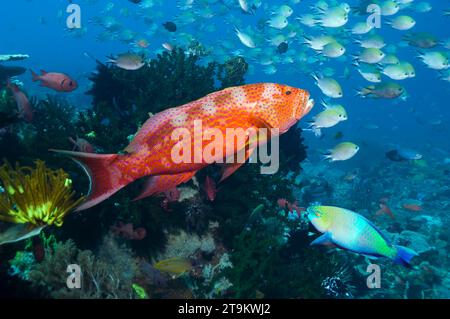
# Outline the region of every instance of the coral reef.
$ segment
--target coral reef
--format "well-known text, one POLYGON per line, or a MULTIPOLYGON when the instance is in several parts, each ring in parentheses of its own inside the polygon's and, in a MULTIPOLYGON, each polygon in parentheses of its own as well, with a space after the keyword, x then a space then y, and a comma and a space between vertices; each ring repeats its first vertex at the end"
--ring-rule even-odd
MULTIPOLYGON (((164 252, 157 257, 156 260, 162 260, 169 259, 175 257, 180 257, 189 258, 193 256, 196 252, 201 251, 206 253, 210 253, 215 250, 215 245, 213 236, 209 233, 201 237, 195 234, 189 234, 182 230, 176 234, 169 234, 167 244, 164 252)), ((210 225, 210 229, 214 227, 214 225, 210 225)))
MULTIPOLYGON (((40 238, 24 249, 20 242, 0 253, 0 257, 25 263, 15 263, 18 274, 7 278, 23 285, 31 284, 36 295, 54 298, 199 298, 273 296, 270 290, 281 282, 274 275, 292 261, 285 255, 295 232, 301 230, 305 232, 304 225, 286 212, 278 212, 277 199, 284 198, 291 204, 298 200, 293 194, 293 176, 300 172, 300 162, 307 158, 300 131, 293 129, 281 137, 280 171, 273 175, 260 175, 258 166, 247 164, 221 184, 213 201, 208 200, 197 180, 204 181, 207 174, 217 180, 219 172, 217 167, 209 168, 168 196, 132 201, 142 183, 138 181, 88 212, 64 215, 53 220, 53 224, 59 224, 64 217, 64 228, 46 228, 45 232, 62 243, 40 238), (156 269, 153 263, 173 258, 190 260, 193 268, 187 273, 175 278, 156 269), (82 289, 67 289, 67 264, 79 264, 82 271, 82 289), (254 263, 258 266, 251 271, 250 284, 244 281, 254 263), (139 228, 146 229, 146 236, 139 236, 139 228), (27 264, 25 256, 37 256, 27 264), (111 228, 119 235, 112 239, 111 228), (16 250, 24 253, 15 259, 16 250), (249 286, 256 283, 257 291, 249 286), (132 225, 140 225, 136 230, 132 225)), ((189 54, 179 48, 161 54, 137 71, 128 72, 112 65, 98 64, 96 73, 91 76, 92 85, 89 93, 93 99, 92 107, 79 106, 75 107, 59 97, 49 96, 41 100, 30 99, 36 114, 33 123, 5 122, 7 128, 0 138, 3 150, 14 144, 17 153, 12 150, 1 157, 30 164, 35 158, 43 158, 49 166, 61 166, 61 159, 47 152, 48 148, 69 149, 76 147, 101 153, 115 153, 123 149, 148 117, 162 110, 195 100, 221 88, 243 84, 249 66, 242 57, 233 58, 223 63, 202 63, 208 60, 200 46, 195 46, 196 54, 189 54)), ((88 180, 74 163, 65 160, 64 166, 72 181, 75 190, 82 192, 87 188, 88 180)), ((0 98, 0 111, 13 115, 15 105, 7 89, 0 98)), ((304 282, 297 278, 290 288, 307 283, 308 275, 304 282)), ((314 287, 321 287, 319 278, 314 287)), ((283 280, 289 281, 288 275, 284 274, 283 280)), ((289 296, 287 289, 281 295, 289 296)), ((23 229, 14 229, 15 234, 23 229)))
POLYGON ((137 130, 139 125, 145 122, 150 113, 154 114, 168 108, 178 106, 197 99, 215 91, 214 78, 216 65, 212 63, 204 67, 198 64, 199 57, 194 55, 187 55, 179 48, 170 53, 165 52, 149 62, 146 66, 135 72, 128 72, 115 67, 98 64, 97 73, 90 78, 93 83, 92 89, 87 93, 93 96, 93 108, 83 115, 81 120, 85 127, 90 131, 96 132, 96 140, 105 152, 115 152, 119 149, 124 148, 128 142, 127 137, 134 134, 137 130))
POLYGON ((41 263, 33 265, 29 272, 29 280, 36 286, 44 286, 49 296, 53 298, 125 298, 127 299, 139 297, 134 294, 133 281, 138 274, 139 269, 137 260, 133 256, 130 250, 120 246, 116 243, 112 237, 105 237, 97 255, 88 250, 79 250, 75 245, 73 241, 69 240, 63 243, 56 243, 52 248, 48 250, 44 259, 41 263), (78 264, 81 270, 81 289, 69 289, 66 284, 67 278, 67 266, 73 264, 78 264))
POLYGON ((217 75, 218 80, 220 81, 223 88, 244 84, 244 76, 248 70, 248 65, 243 57, 235 57, 226 61, 225 63, 218 66, 217 75))
MULTIPOLYGON (((5 89, 1 89, 0 92, 0 128, 2 131, 2 136, 7 132, 6 128, 11 125, 16 123, 20 121, 17 110, 16 104, 9 90, 5 89)), ((6 150, 6 148, 1 148, 1 150, 6 150)))
POLYGON ((0 62, 13 61, 24 60, 30 57, 26 54, 3 54, 1 55, 0 56, 0 62))
POLYGON ((35 228, 40 228, 44 226, 51 225, 61 226, 66 215, 83 200, 83 198, 73 199, 75 193, 72 191, 71 184, 68 174, 61 169, 54 171, 46 167, 44 162, 36 160, 36 168, 26 167, 20 167, 18 163, 15 170, 7 161, 0 168, 0 181, 5 191, 0 194, 0 220, 8 223, 27 224, 31 230, 35 228))
POLYGON ((12 276, 19 276, 23 280, 30 280, 30 273, 32 265, 36 262, 35 257, 34 259, 33 253, 25 251, 17 251, 13 259, 9 261, 10 266, 9 275, 12 276))
POLYGON ((146 230, 143 228, 134 228, 132 223, 125 224, 121 222, 118 223, 118 224, 111 227, 111 231, 115 236, 119 236, 130 240, 141 240, 145 238, 146 236, 146 230))
POLYGON ((22 130, 22 136, 23 142, 28 150, 31 151, 30 157, 48 157, 48 148, 59 149, 66 149, 70 146, 69 137, 88 133, 76 128, 76 122, 78 118, 76 108, 63 99, 49 94, 46 98, 38 101, 32 100, 34 112, 34 118, 33 125, 26 130, 22 130))
MULTIPOLYGON (((444 226, 448 219, 448 195, 448 178, 445 171, 449 168, 440 161, 430 160, 425 163, 421 162, 394 163, 390 162, 375 165, 366 170, 329 168, 325 165, 312 165, 304 162, 302 174, 298 176, 294 194, 303 200, 316 198, 303 196, 309 181, 319 178, 332 185, 327 193, 320 196, 323 204, 350 208, 367 217, 395 244, 406 246, 420 253, 413 259, 414 263, 412 269, 393 266, 390 261, 379 259, 373 262, 381 266, 382 272, 381 289, 369 289, 363 284, 356 285, 353 295, 357 298, 437 298, 447 295, 443 292, 448 285, 446 275, 450 260, 448 259, 449 239, 444 226), (381 202, 392 211, 392 216, 378 213, 381 202), (407 176, 400 180, 399 176, 407 176)), ((367 261, 360 257, 353 257, 353 268, 363 283, 366 276, 367 261)), ((303 206, 310 203, 299 201, 303 206)), ((352 256, 346 251, 347 258, 352 256)))

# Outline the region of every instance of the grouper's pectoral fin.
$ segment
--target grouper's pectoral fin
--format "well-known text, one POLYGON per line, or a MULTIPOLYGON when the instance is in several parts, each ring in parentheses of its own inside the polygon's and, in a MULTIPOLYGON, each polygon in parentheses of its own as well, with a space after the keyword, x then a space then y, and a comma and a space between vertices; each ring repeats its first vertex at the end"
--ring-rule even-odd
POLYGON ((244 161, 239 161, 238 163, 235 157, 235 154, 226 159, 225 163, 221 164, 222 168, 222 175, 220 180, 219 183, 226 179, 242 166, 250 157, 256 148, 256 144, 252 143, 254 142, 254 137, 250 136, 246 144, 246 148, 245 152, 244 161), (234 159, 237 162, 233 162, 234 159))
POLYGON ((320 236, 310 243, 310 246, 317 245, 323 245, 332 247, 336 247, 337 246, 332 240, 330 233, 327 232, 320 236))
POLYGON ((222 169, 222 175, 220 181, 219 179, 219 183, 226 179, 242 166, 245 163, 236 163, 232 164, 223 164, 222 169))
POLYGON ((175 188, 178 185, 186 182, 190 180, 196 173, 196 171, 191 171, 193 172, 188 172, 179 174, 165 175, 157 175, 148 177, 143 190, 140 195, 139 195, 133 200, 138 200, 154 195, 168 191, 175 188))

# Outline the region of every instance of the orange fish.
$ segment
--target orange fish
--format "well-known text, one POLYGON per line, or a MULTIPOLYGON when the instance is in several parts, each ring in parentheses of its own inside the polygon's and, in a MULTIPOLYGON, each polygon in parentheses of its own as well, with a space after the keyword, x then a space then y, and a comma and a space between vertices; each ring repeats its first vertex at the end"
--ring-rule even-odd
POLYGON ((145 39, 140 39, 135 42, 135 45, 140 48, 145 48, 149 47, 149 42, 145 39))
POLYGON ((405 209, 411 211, 417 212, 422 211, 422 207, 420 205, 416 204, 411 204, 405 203, 401 206, 405 209))
POLYGON ((87 209, 105 200, 130 183, 144 176, 149 177, 144 189, 138 199, 164 192, 190 180, 199 170, 213 163, 219 163, 222 167, 222 180, 238 169, 245 161, 230 164, 227 160, 243 152, 246 161, 257 147, 249 141, 256 135, 259 143, 267 143, 267 135, 248 134, 261 128, 270 129, 278 129, 280 134, 284 133, 310 111, 314 104, 307 91, 285 85, 266 83, 258 83, 224 89, 187 104, 165 110, 148 119, 125 150, 126 154, 95 154, 58 150, 54 151, 68 155, 83 167, 90 180, 90 191, 86 200, 77 210, 87 209), (234 138, 230 143, 225 142, 220 149, 210 150, 214 134, 218 133, 227 136, 227 129, 242 130, 246 132, 246 144, 241 148, 234 138), (189 158, 189 161, 174 160, 174 155, 189 158), (180 135, 174 136, 175 132, 188 135, 180 140, 180 135), (207 159, 201 155, 208 151, 210 155, 207 159), (201 120, 201 130, 197 129, 201 120), (207 134, 210 139, 204 139, 207 134), (180 143, 183 147, 180 152, 180 143))
POLYGON ((380 208, 376 213, 377 216, 385 214, 389 215, 392 218, 390 219, 395 219, 395 216, 393 214, 391 209, 386 204, 380 203, 379 206, 380 208))
POLYGON ((86 153, 95 153, 95 148, 86 140, 85 139, 76 137, 76 139, 74 139, 71 137, 69 137, 69 141, 74 144, 74 149, 72 150, 75 150, 86 153))
POLYGON ((27 122, 31 123, 33 119, 33 111, 30 103, 27 97, 20 89, 16 84, 12 83, 8 80, 7 82, 7 86, 11 91, 12 92, 18 108, 19 112, 19 117, 24 118, 27 122))
POLYGON ((47 87, 56 91, 61 92, 71 92, 78 88, 78 85, 76 81, 72 79, 67 75, 62 73, 49 73, 41 69, 41 75, 37 74, 31 70, 32 76, 32 82, 41 81, 40 86, 47 87))
POLYGON ((209 176, 206 176, 205 182, 204 186, 205 192, 209 201, 214 201, 218 191, 215 181, 209 176))

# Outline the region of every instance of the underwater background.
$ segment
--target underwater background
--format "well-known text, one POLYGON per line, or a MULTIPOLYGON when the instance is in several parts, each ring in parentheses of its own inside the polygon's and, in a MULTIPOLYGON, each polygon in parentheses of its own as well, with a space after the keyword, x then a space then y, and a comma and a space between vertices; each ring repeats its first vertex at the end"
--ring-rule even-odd
MULTIPOLYGON (((129 0, 105 1, 99 0, 55 1, 20 0, 3 2, 1 13, 0 80, 0 258, 0 298, 270 298, 421 299, 450 297, 449 253, 450 171, 450 110, 448 106, 450 65, 450 1, 412 0, 317 0, 129 0), (200 170, 193 179, 168 192, 133 202, 145 182, 138 180, 89 210, 73 211, 88 196, 89 180, 82 168, 68 158, 48 151, 54 149, 113 155, 124 150, 147 119, 158 112, 188 103, 225 88, 260 82, 284 84, 308 91, 316 106, 280 138, 280 169, 273 175, 260 174, 259 165, 245 164, 220 184, 220 170, 212 165, 200 170), (375 257, 333 242, 341 248, 309 244, 324 232, 311 223, 311 208, 322 205, 343 208, 359 214, 391 246, 402 245, 416 253, 406 268, 385 255, 375 257), (81 270, 81 289, 68 285, 68 265, 78 265, 81 270), (381 11, 379 27, 367 27, 369 5, 376 5, 381 11), (79 4, 81 28, 69 28, 68 17, 76 11, 66 10, 72 4, 79 4), (375 288, 369 285, 370 265, 380 266, 380 283, 375 288), (357 151, 349 154, 348 146, 357 146, 357 151)), ((350 233, 358 227, 347 223, 350 233)))

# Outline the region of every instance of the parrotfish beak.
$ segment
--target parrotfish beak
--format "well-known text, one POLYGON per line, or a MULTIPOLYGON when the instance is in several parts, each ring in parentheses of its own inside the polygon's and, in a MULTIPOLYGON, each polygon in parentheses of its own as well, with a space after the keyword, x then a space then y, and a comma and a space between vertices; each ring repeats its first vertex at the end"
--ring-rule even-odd
POLYGON ((319 231, 323 233, 323 232, 327 231, 328 225, 326 218, 323 218, 323 215, 319 210, 317 206, 309 206, 307 210, 307 216, 312 225, 319 231))

